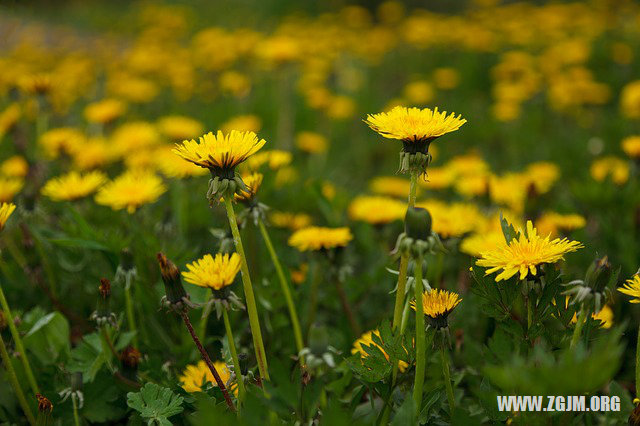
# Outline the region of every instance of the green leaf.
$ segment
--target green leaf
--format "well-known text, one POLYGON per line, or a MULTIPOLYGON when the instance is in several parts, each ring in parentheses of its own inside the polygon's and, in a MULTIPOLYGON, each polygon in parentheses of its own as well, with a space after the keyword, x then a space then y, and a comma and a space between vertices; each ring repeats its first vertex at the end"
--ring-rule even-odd
POLYGON ((513 225, 506 220, 501 213, 500 216, 500 221, 503 234, 508 245, 513 239, 518 239, 520 235, 516 230, 513 225))
POLYGON ((414 402, 411 394, 407 394, 405 400, 395 414, 390 425, 394 426, 398 426, 411 425, 416 424, 414 402))
POLYGON ((71 362, 68 366, 68 370, 75 372, 82 372, 84 382, 92 382, 100 369, 104 365, 105 361, 102 351, 102 343, 99 334, 94 333, 84 336, 81 343, 71 351, 71 362))
POLYGON ((23 339, 26 349, 33 353, 43 365, 49 365, 55 363, 63 355, 67 356, 70 352, 69 325, 67 319, 61 314, 57 312, 53 312, 42 317, 32 326, 23 339))
POLYGON ((172 416, 181 413, 183 409, 182 405, 184 398, 175 394, 171 389, 162 387, 152 383, 148 383, 138 392, 129 392, 127 395, 127 402, 128 406, 139 412, 141 416, 147 420, 148 425, 157 424, 163 426, 170 426, 173 424, 167 419, 172 416))

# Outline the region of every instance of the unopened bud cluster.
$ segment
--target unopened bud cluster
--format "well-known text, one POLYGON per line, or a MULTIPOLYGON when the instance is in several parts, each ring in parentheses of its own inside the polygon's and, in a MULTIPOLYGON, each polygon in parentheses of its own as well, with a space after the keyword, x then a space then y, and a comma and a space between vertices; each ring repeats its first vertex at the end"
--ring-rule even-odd
POLYGON ((422 208, 410 207, 407 211, 405 218, 405 231, 398 237, 395 248, 393 253, 406 255, 415 259, 422 258, 425 254, 434 252, 443 248, 442 244, 437 234, 431 230, 432 223, 431 216, 427 210, 422 208))
POLYGON ((116 326, 117 319, 115 314, 111 309, 110 299, 111 297, 111 282, 103 277, 100 281, 98 301, 96 310, 91 315, 90 319, 95 321, 99 328, 106 325, 116 326))
POLYGON ((162 305, 177 312, 181 312, 189 308, 194 306, 190 301, 188 296, 182 284, 179 270, 174 263, 167 259, 165 255, 159 252, 157 256, 165 289, 166 294, 161 300, 162 305))
POLYGON ((233 199, 234 194, 241 194, 249 191, 249 189, 242 179, 240 175, 234 171, 230 171, 225 174, 211 170, 212 177, 209 181, 209 185, 207 193, 207 198, 211 205, 220 201, 221 198, 226 198, 233 199))

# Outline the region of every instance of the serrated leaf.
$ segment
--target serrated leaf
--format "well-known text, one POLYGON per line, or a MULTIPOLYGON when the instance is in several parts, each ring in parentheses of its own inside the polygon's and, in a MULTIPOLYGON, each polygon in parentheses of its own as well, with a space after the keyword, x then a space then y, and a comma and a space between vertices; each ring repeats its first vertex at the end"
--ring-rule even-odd
POLYGON ((148 425, 157 424, 163 426, 170 426, 172 423, 167 419, 172 416, 181 413, 184 409, 182 405, 184 398, 175 394, 171 389, 159 386, 153 383, 148 383, 137 392, 129 392, 127 395, 127 405, 137 411, 143 418, 147 419, 148 425))

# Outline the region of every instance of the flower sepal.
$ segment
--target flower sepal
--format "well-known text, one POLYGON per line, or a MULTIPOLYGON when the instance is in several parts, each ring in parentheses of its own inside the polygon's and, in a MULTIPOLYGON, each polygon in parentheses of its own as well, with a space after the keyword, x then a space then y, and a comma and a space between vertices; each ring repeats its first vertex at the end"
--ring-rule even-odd
POLYGON ((235 194, 241 194, 250 191, 238 172, 233 172, 229 175, 221 175, 217 174, 212 171, 212 177, 209 181, 209 185, 206 197, 209 201, 210 205, 221 202, 228 197, 233 200, 235 194))

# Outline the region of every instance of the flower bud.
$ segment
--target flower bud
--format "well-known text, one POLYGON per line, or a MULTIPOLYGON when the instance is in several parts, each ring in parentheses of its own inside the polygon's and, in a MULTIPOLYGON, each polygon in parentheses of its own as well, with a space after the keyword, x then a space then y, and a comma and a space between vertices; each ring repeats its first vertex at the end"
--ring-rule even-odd
POLYGON ((170 307, 176 309, 183 309, 188 298, 188 296, 181 282, 180 272, 174 263, 167 259, 165 255, 159 252, 157 256, 165 289, 166 295, 163 299, 165 304, 170 307))
POLYGON ((103 277, 100 281, 98 301, 96 310, 93 313, 90 318, 95 321, 99 327, 108 324, 115 326, 116 322, 116 318, 110 307, 111 287, 110 281, 103 277))
POLYGON ((612 267, 606 255, 604 257, 594 260, 587 271, 585 279, 586 284, 595 291, 599 292, 605 289, 611 279, 612 271, 612 267))
POLYGON ((41 413, 45 414, 49 414, 51 413, 53 409, 53 405, 49 399, 39 393, 36 393, 36 398, 38 401, 38 411, 41 413))
POLYGON ((121 250, 121 256, 120 265, 125 272, 128 271, 132 270, 135 268, 135 264, 134 257, 132 252, 129 248, 125 248, 121 250))
POLYGON ((431 234, 432 225, 432 221, 430 213, 426 209, 417 207, 410 207, 407 211, 405 217, 405 232, 408 237, 419 240, 426 241, 431 234))

